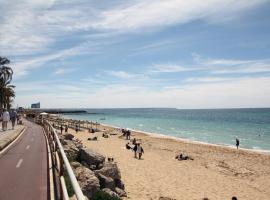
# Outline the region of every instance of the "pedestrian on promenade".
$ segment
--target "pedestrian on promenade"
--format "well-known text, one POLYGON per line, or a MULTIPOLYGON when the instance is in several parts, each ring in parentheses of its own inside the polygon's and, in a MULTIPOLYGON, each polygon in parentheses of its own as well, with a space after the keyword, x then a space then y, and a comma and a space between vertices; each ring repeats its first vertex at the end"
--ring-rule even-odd
POLYGON ((10 119, 12 123, 12 130, 14 130, 15 123, 17 118, 17 113, 13 108, 10 113, 10 119))
POLYGON ((65 128, 65 133, 69 132, 68 131, 68 125, 66 125, 65 128))
POLYGON ((3 130, 3 125, 2 121, 3 117, 3 112, 4 111, 0 110, 0 123, 2 123, 2 128, 3 130))
POLYGON ((6 131, 7 130, 7 126, 9 119, 10 121, 10 116, 8 111, 6 110, 8 109, 4 109, 4 111, 2 117, 2 127, 3 131, 6 131))

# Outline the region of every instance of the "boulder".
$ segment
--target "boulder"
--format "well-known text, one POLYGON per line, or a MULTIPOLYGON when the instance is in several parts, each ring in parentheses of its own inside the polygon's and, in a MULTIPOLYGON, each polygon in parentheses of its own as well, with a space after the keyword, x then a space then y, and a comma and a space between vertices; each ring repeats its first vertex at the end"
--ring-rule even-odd
POLYGON ((113 179, 109 177, 107 177, 101 174, 100 174, 97 176, 100 182, 100 187, 103 188, 109 188, 109 189, 114 191, 115 189, 115 183, 113 179))
POLYGON ((116 179, 121 179, 121 175, 118 167, 117 166, 117 165, 118 164, 109 162, 104 164, 103 168, 100 169, 95 171, 96 174, 101 174, 107 177, 109 177, 115 180, 116 179))
POLYGON ((79 154, 79 150, 73 142, 69 140, 66 140, 66 145, 63 146, 65 152, 69 160, 72 161, 77 159, 79 154))
POLYGON ((67 140, 72 140, 74 137, 75 136, 69 133, 64 133, 66 134, 63 134, 64 139, 67 140))
POLYGON ((82 166, 83 165, 78 162, 74 161, 75 162, 71 162, 70 165, 75 169, 82 166))
POLYGON ((127 195, 125 191, 117 187, 116 186, 115 191, 118 195, 120 197, 127 197, 127 195))
POLYGON ((101 190, 113 197, 115 197, 119 198, 118 194, 117 193, 113 191, 108 188, 105 188, 101 190))
POLYGON ((87 198, 91 199, 98 190, 100 190, 100 188, 99 179, 96 177, 94 172, 93 172, 89 169, 85 167, 81 166, 82 167, 78 167, 74 170, 75 174, 76 177, 84 195, 88 197, 87 198))
POLYGON ((115 182, 115 186, 123 190, 125 190, 125 186, 123 182, 122 183, 121 179, 116 179, 114 180, 115 182))
POLYGON ((95 165, 98 169, 100 165, 104 163, 105 159, 106 158, 102 155, 90 149, 85 148, 81 148, 83 149, 80 149, 79 154, 79 158, 81 162, 83 162, 87 163, 88 166, 95 165))

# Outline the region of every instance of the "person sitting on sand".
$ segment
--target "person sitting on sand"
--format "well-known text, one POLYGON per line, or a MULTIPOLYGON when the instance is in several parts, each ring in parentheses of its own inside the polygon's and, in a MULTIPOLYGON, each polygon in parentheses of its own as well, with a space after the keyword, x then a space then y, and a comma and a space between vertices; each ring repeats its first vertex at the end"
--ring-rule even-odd
POLYGON ((237 149, 238 149, 240 142, 238 138, 236 138, 236 145, 237 149))
POLYGON ((137 148, 136 152, 138 153, 139 157, 140 160, 141 158, 141 157, 144 152, 143 148, 141 147, 140 143, 137 144, 137 148))
POLYGON ((126 149, 130 150, 131 148, 130 143, 129 145, 129 141, 126 145, 126 149))

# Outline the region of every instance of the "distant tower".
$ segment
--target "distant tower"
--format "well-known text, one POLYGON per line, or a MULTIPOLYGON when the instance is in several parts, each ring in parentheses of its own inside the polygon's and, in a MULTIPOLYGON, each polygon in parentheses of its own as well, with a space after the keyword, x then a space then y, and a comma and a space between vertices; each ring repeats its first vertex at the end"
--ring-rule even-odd
POLYGON ((31 103, 31 108, 34 109, 39 109, 40 107, 40 102, 32 104, 31 103))

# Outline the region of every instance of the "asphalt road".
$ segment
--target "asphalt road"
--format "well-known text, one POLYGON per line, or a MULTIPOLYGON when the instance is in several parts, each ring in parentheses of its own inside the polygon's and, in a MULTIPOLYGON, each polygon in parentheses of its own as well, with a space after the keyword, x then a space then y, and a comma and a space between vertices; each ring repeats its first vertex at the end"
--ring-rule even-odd
POLYGON ((26 121, 23 122, 27 126, 25 131, 18 141, 13 144, 6 153, 0 156, 0 200, 49 200, 49 182, 48 178, 47 149, 45 137, 43 130, 41 127, 33 123, 26 121))

